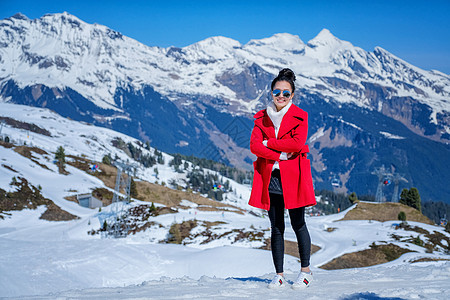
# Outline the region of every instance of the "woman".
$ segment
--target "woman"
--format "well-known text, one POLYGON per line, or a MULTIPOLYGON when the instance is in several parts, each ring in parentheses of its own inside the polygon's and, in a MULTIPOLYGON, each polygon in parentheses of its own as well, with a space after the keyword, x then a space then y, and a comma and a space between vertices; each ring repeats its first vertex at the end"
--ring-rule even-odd
POLYGON ((271 246, 273 261, 277 273, 268 288, 277 288, 287 285, 283 275, 284 245, 284 208, 288 209, 292 227, 296 235, 301 259, 301 272, 292 287, 300 289, 308 287, 313 279, 309 265, 311 242, 308 230, 305 223, 305 207, 316 204, 312 182, 310 165, 306 155, 309 146, 305 145, 307 137, 307 113, 292 103, 295 89, 295 76, 292 70, 283 68, 272 82, 271 87, 273 100, 266 109, 262 110, 255 114, 255 124, 251 135, 250 150, 258 157, 254 164, 254 179, 249 204, 255 207, 268 210, 271 226, 271 246))

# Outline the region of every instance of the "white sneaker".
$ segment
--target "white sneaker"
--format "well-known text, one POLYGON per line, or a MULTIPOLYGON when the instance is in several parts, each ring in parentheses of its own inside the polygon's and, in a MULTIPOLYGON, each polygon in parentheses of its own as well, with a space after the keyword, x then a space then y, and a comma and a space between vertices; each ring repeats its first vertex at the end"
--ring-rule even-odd
POLYGON ((309 273, 301 272, 298 276, 297 280, 293 283, 292 288, 295 289, 305 289, 310 286, 310 285, 313 280, 313 278, 312 273, 309 273))
POLYGON ((270 283, 269 282, 268 288, 273 289, 284 288, 287 284, 287 283, 284 277, 280 275, 277 274, 270 283))

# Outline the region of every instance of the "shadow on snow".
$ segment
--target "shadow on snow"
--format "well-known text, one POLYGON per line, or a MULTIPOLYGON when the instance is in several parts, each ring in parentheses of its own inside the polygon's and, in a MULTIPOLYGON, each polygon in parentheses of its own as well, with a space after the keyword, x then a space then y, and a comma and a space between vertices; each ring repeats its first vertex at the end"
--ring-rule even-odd
POLYGON ((342 298, 339 299, 341 300, 404 300, 403 298, 393 297, 381 297, 377 295, 374 293, 367 292, 365 293, 356 293, 346 297, 342 298))

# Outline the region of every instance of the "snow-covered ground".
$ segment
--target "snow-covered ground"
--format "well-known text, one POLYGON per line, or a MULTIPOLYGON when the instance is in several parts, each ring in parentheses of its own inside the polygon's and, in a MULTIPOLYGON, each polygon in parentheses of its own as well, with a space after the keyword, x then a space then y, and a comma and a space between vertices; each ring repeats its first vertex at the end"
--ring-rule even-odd
MULTIPOLYGON (((111 140, 118 136, 128 143, 136 140, 116 132, 67 120, 44 109, 1 103, 0 115, 35 124, 50 131, 52 138, 5 125, 2 132, 19 141, 44 149, 48 155, 33 154, 34 159, 49 169, 43 168, 29 159, 9 149, 0 146, 0 188, 10 191, 14 189, 9 184, 13 176, 22 176, 35 186, 41 185, 43 195, 65 210, 78 216, 76 221, 52 222, 39 219, 45 208, 9 212, 0 223, 0 297, 14 297, 32 299, 242 299, 288 299, 298 297, 313 299, 446 299, 450 293, 450 261, 410 263, 419 258, 450 259, 443 249, 427 254, 424 248, 411 243, 394 241, 392 234, 404 237, 417 237, 417 232, 395 229, 392 225, 397 222, 355 221, 339 221, 349 210, 331 216, 307 216, 307 222, 313 243, 322 248, 310 258, 315 280, 306 291, 283 290, 273 291, 266 288, 274 273, 270 251, 256 249, 264 245, 261 239, 235 239, 239 232, 264 232, 264 239, 270 235, 268 218, 259 210, 251 209, 246 203, 250 192, 249 187, 230 181, 235 192, 226 194, 227 202, 245 210, 244 214, 237 213, 235 209, 229 208, 225 211, 206 211, 185 198, 176 213, 150 217, 154 225, 145 230, 121 239, 102 238, 98 235, 89 235, 87 231, 99 229, 103 220, 113 208, 109 206, 101 210, 84 208, 63 198, 78 192, 88 192, 94 187, 106 187, 98 178, 68 165, 69 175, 60 175, 53 163, 54 152, 61 144, 68 154, 83 155, 96 162, 108 153, 127 159, 124 153, 111 145, 111 140), (387 242, 414 250, 389 263, 365 268, 326 271, 318 267, 343 254, 368 249, 373 242, 380 244, 387 242), (199 224, 191 232, 199 233, 206 229, 207 222, 216 223, 209 230, 222 237, 203 244, 205 238, 201 236, 186 240, 186 245, 163 244, 171 224, 194 219, 199 224)), ((159 170, 159 181, 182 180, 185 175, 175 172, 168 164, 171 157, 164 153, 165 164, 156 166, 159 170)), ((285 274, 289 282, 295 280, 300 266, 296 258, 285 255, 285 274)), ((136 175, 140 180, 156 181, 153 170, 140 167, 136 175)), ((441 227, 409 222, 430 232, 436 231, 449 236, 441 227)), ((287 223, 286 239, 295 241, 294 234, 287 223)), ((134 201, 130 207, 149 203, 134 201)))
MULTIPOLYGON (((187 277, 175 278, 162 277, 160 280, 146 281, 140 284, 121 287, 108 288, 80 289, 61 292, 43 296, 20 297, 20 299, 295 299, 299 298, 304 299, 375 300, 426 299, 447 299, 450 291, 449 285, 450 267, 449 262, 430 265, 423 264, 415 266, 375 267, 368 269, 360 269, 340 270, 331 272, 315 271, 315 282, 308 290, 298 291, 287 288, 280 290, 271 290, 266 288, 267 283, 272 279, 268 275, 243 277, 215 278, 204 276, 198 280, 187 277)), ((286 278, 290 281, 295 280, 295 274, 287 273, 286 278)))
MULTIPOLYGON (((12 213, 12 217, 0 222, 0 296, 36 299, 184 299, 273 299, 303 297, 314 299, 441 299, 450 293, 450 262, 409 263, 418 257, 450 258, 443 254, 428 254, 417 246, 417 253, 409 253, 390 263, 366 268, 325 271, 316 266, 347 252, 353 252, 365 248, 373 241, 388 240, 388 234, 402 231, 393 229, 390 222, 347 221, 331 222, 335 219, 341 218, 345 212, 333 216, 311 217, 307 220, 313 242, 323 248, 311 257, 315 280, 307 291, 295 291, 288 288, 278 291, 273 291, 265 288, 273 275, 273 267, 270 252, 246 247, 219 244, 211 248, 207 247, 160 244, 151 241, 152 233, 147 231, 124 239, 105 239, 93 238, 86 234, 89 217, 67 222, 50 222, 37 219, 44 209, 27 210, 12 213), (337 229, 331 233, 325 230, 330 224, 337 229)), ((296 258, 286 255, 285 262, 286 278, 292 282, 296 277, 300 266, 296 258)), ((224 219, 235 226, 248 228, 249 224, 236 214, 227 213, 224 219)), ((268 219, 254 217, 253 225, 269 227, 268 219)), ((210 218, 206 212, 197 212, 197 220, 210 218)), ((443 231, 438 227, 414 223, 428 229, 443 231)), ((286 237, 292 240, 293 232, 288 227, 286 237)), ((90 218, 94 220, 95 212, 90 218)))

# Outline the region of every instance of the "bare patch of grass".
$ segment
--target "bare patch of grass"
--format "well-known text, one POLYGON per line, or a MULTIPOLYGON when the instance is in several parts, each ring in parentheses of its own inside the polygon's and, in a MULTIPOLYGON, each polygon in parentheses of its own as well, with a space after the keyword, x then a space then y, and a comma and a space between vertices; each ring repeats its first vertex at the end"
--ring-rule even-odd
POLYGON ((195 220, 187 220, 189 221, 185 221, 180 224, 176 223, 172 224, 171 228, 169 230, 169 237, 168 237, 166 242, 168 243, 181 244, 185 238, 189 237, 190 235, 191 230, 197 226, 197 221, 195 220))
POLYGON ((136 186, 138 193, 138 199, 144 201, 159 203, 169 207, 175 207, 184 208, 179 204, 183 200, 187 200, 198 205, 197 209, 201 211, 229 211, 243 214, 243 210, 233 206, 209 199, 197 194, 180 190, 175 190, 156 184, 145 181, 136 181, 136 186))
POLYGON ((232 244, 235 243, 245 241, 253 242, 258 241, 264 242, 264 237, 265 235, 264 230, 248 230, 235 228, 219 234, 212 228, 228 223, 220 221, 211 222, 207 221, 189 220, 190 221, 185 221, 179 224, 173 223, 170 229, 168 238, 163 242, 168 243, 176 243, 186 245, 191 243, 195 240, 199 241, 201 240, 200 244, 207 244, 213 241, 221 239, 228 239, 232 244), (205 229, 194 234, 191 233, 194 228, 198 226, 205 229))
POLYGON ((328 270, 344 269, 349 268, 358 268, 376 265, 389 262, 394 260, 398 258, 405 253, 413 251, 405 249, 393 244, 382 245, 378 245, 372 244, 369 249, 351 253, 348 253, 334 259, 330 262, 324 265, 320 266, 320 268, 328 270))
POLYGON ((450 259, 440 258, 421 258, 419 259, 411 260, 410 263, 429 262, 446 261, 450 261, 450 259))
POLYGON ((83 171, 88 172, 90 169, 90 165, 91 161, 87 159, 80 157, 79 157, 72 155, 66 155, 67 158, 71 158, 66 160, 66 163, 74 167, 83 171))
POLYGON ((96 198, 103 202, 103 206, 107 206, 111 204, 112 203, 113 195, 114 193, 111 191, 105 188, 96 188, 96 189, 92 191, 92 195, 96 198))
POLYGON ((2 147, 6 148, 10 149, 8 148, 13 148, 14 146, 14 144, 0 140, 0 146, 4 146, 2 147))
POLYGON ((40 134, 51 137, 51 133, 49 131, 34 124, 24 122, 20 121, 7 117, 0 116, 0 120, 5 122, 7 124, 14 128, 22 129, 31 131, 40 134))
POLYGON ((206 238, 200 244, 206 244, 211 242, 215 240, 224 238, 228 236, 229 239, 231 239, 231 236, 234 235, 234 239, 232 243, 236 243, 242 241, 248 241, 252 242, 259 241, 264 242, 264 232, 255 230, 251 231, 248 231, 244 229, 233 229, 219 235, 212 231, 208 226, 207 229, 197 234, 192 237, 194 239, 200 236, 206 238))
POLYGON ((43 219, 49 221, 67 221, 76 219, 80 218, 74 215, 73 215, 68 212, 63 210, 58 206, 52 202, 47 205, 47 209, 40 217, 40 219, 43 219))
POLYGON ((7 165, 3 164, 2 163, 2 167, 3 167, 13 172, 18 173, 18 171, 17 171, 11 167, 7 165))
POLYGON ((45 151, 39 148, 35 147, 20 146, 16 146, 14 149, 15 152, 22 155, 22 156, 32 159, 33 157, 31 152, 34 152, 41 155, 45 155, 49 154, 45 151))
MULTIPOLYGON (((284 253, 300 259, 299 251, 297 242, 286 240, 284 241, 285 249, 284 253)), ((269 238, 265 240, 265 244, 261 249, 267 250, 271 251, 271 239, 269 238)), ((318 245, 311 244, 311 255, 320 250, 321 249, 318 245)))
POLYGON ((425 229, 417 226, 411 226, 406 223, 401 223, 399 228, 403 229, 407 231, 413 231, 421 234, 429 240, 425 243, 420 237, 420 236, 408 238, 403 240, 397 235, 393 234, 391 236, 395 239, 404 242, 410 242, 422 247, 426 248, 428 253, 435 251, 440 247, 450 254, 450 238, 442 233, 434 231, 431 233, 425 229))
POLYGON ((101 180, 102 180, 105 185, 110 188, 114 189, 115 185, 115 181, 117 174, 117 168, 114 167, 106 164, 100 163, 96 163, 99 167, 100 171, 92 174, 93 175, 97 177, 101 180))
POLYGON ((211 228, 219 225, 227 224, 226 222, 220 221, 216 221, 212 222, 208 221, 203 221, 203 223, 207 228, 211 228))
POLYGON ((64 197, 64 199, 69 201, 74 202, 78 204, 78 201, 76 196, 68 196, 64 197))
MULTIPOLYGON (((44 198, 39 189, 32 185, 24 177, 18 177, 18 179, 12 181, 12 185, 18 188, 17 190, 12 192, 7 192, 1 189, 0 190, 0 213, 5 214, 4 212, 8 211, 28 209, 35 209, 39 206, 44 205, 48 208, 39 218, 51 221, 64 221, 76 219, 78 217, 63 210, 52 202, 50 199, 44 198)), ((1 214, 0 218, 2 218, 1 214)))
POLYGON ((18 146, 17 145, 14 149, 15 152, 29 159, 38 165, 43 168, 51 171, 47 166, 40 163, 36 160, 32 153, 33 152, 42 155, 47 155, 49 154, 45 151, 41 149, 36 147, 18 146))
POLYGON ((348 212, 342 220, 374 220, 382 222, 393 220, 398 220, 398 215, 401 211, 405 212, 408 221, 414 221, 432 225, 435 224, 425 216, 415 209, 405 205, 398 203, 376 203, 358 202, 356 207, 348 212))
MULTIPOLYGON (((197 194, 180 190, 174 190, 164 186, 144 181, 136 181, 136 188, 138 195, 137 199, 144 201, 158 203, 170 207, 177 207, 182 200, 188 200, 200 206, 209 207, 213 208, 199 208, 199 210, 220 211, 220 208, 225 208, 227 207, 232 208, 239 213, 243 213, 242 210, 233 206, 209 199, 197 194)), ((105 185, 111 188, 114 188, 117 174, 117 168, 101 163, 97 163, 101 171, 93 174, 105 183, 105 185)))
POLYGON ((176 213, 177 211, 167 207, 158 207, 158 208, 153 205, 140 205, 134 207, 129 210, 127 218, 127 223, 130 228, 128 234, 134 234, 141 231, 145 231, 146 229, 152 227, 150 226, 158 225, 162 228, 162 225, 152 221, 149 221, 150 217, 154 217, 159 215, 171 213, 176 213))

